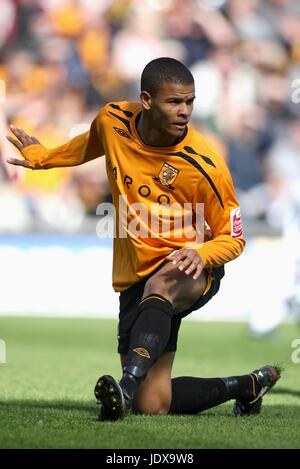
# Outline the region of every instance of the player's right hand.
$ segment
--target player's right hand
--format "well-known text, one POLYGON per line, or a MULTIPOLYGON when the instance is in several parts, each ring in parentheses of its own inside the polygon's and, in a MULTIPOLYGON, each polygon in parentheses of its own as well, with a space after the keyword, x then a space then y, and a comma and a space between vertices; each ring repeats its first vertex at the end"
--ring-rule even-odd
MULTIPOLYGON (((33 144, 40 144, 39 140, 33 136, 29 136, 23 129, 17 128, 13 126, 9 126, 11 131, 17 139, 12 138, 11 136, 7 136, 7 139, 21 152, 26 147, 33 144)), ((7 162, 13 165, 20 166, 27 168, 33 168, 29 161, 28 162, 25 158, 22 160, 15 158, 7 158, 7 162)))

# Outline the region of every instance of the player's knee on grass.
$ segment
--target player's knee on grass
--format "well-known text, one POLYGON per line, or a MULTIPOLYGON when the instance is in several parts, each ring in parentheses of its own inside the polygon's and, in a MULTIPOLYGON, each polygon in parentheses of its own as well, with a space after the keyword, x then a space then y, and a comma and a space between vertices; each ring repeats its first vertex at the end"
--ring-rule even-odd
POLYGON ((168 414, 170 406, 170 399, 169 395, 163 395, 162 393, 148 392, 142 393, 144 392, 139 392, 135 398, 134 407, 136 412, 149 415, 164 415, 168 414))
POLYGON ((141 383, 135 398, 134 405, 137 412, 145 414, 158 415, 163 415, 168 414, 171 403, 172 394, 171 377, 171 372, 175 354, 175 352, 168 352, 159 359, 149 371, 148 375, 141 383))

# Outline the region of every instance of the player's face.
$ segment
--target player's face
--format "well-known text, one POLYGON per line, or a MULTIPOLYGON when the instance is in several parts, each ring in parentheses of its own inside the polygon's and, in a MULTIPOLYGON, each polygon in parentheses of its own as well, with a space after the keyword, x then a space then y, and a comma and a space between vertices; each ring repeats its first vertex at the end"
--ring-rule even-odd
POLYGON ((155 126, 157 131, 169 138, 175 140, 181 136, 185 130, 193 110, 193 102, 195 98, 195 89, 194 84, 183 85, 183 84, 163 82, 155 95, 150 97, 150 110, 153 126, 155 126))

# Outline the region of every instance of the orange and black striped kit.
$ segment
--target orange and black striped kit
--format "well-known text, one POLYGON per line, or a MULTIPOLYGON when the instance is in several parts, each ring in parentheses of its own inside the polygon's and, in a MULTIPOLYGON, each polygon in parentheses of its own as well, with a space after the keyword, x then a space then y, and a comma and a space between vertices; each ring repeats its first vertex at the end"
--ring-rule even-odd
POLYGON ((230 173, 223 158, 216 154, 202 134, 189 127, 185 137, 177 144, 171 147, 153 147, 145 145, 140 138, 136 127, 137 119, 141 111, 141 104, 123 101, 116 103, 109 103, 102 108, 92 123, 89 131, 74 138, 62 146, 50 150, 41 145, 30 145, 21 151, 36 169, 79 165, 105 154, 107 171, 116 212, 116 236, 114 241, 113 284, 116 291, 123 291, 150 274, 159 267, 169 253, 186 246, 187 241, 197 250, 207 267, 213 267, 224 264, 240 255, 245 243, 242 233, 241 216, 230 173), (179 231, 173 217, 176 211, 168 211, 169 221, 168 230, 157 230, 153 236, 153 226, 146 221, 151 219, 151 215, 156 209, 159 217, 164 217, 163 212, 171 206, 182 207, 189 206, 195 216, 198 206, 203 207, 204 220, 211 230, 212 238, 205 242, 196 242, 195 220, 191 217, 190 225, 179 231), (120 200, 125 208, 127 225, 124 232, 120 233, 120 200), (130 222, 139 230, 134 235, 126 228, 130 222))

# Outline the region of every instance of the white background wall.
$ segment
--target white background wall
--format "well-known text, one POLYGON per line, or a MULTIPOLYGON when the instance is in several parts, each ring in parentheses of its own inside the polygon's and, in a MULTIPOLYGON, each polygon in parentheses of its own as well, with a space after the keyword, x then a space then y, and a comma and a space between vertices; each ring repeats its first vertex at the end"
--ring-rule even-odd
MULTIPOLYGON (((22 242, 2 240, 0 247, 0 315, 60 316, 71 317, 118 317, 118 295, 112 290, 111 279, 112 250, 110 245, 98 239, 89 246, 89 242, 78 244, 70 242, 59 243, 59 237, 55 240, 22 242)), ((261 324, 280 321, 284 313, 283 302, 287 290, 283 251, 280 239, 261 238, 248 241, 246 250, 241 257, 226 265, 226 273, 219 292, 204 308, 192 314, 190 319, 209 320, 249 320, 261 324)))

